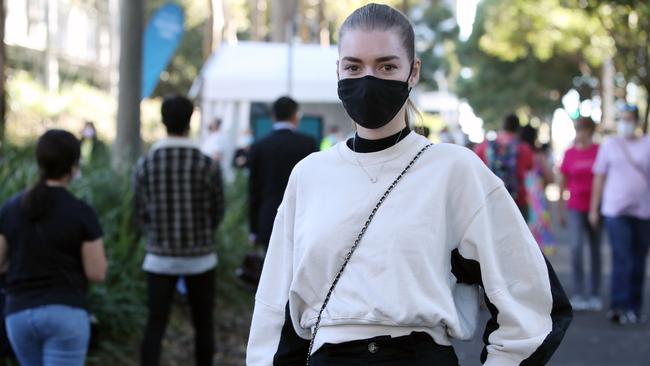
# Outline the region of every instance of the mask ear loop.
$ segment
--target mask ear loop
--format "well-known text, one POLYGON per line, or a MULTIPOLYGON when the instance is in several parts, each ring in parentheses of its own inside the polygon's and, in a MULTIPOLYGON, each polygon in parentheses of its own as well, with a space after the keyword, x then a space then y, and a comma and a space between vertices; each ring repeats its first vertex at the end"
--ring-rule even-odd
MULTIPOLYGON (((411 64, 409 74, 406 81, 408 88, 408 93, 410 96, 410 91, 411 93, 413 87, 409 85, 409 81, 412 75, 414 67, 414 65, 415 59, 411 64)), ((406 116, 405 123, 407 127, 409 126, 408 109, 406 112, 406 116)), ((407 100, 408 102, 408 98, 407 96, 407 100)))
MULTIPOLYGON (((406 83, 409 84, 410 79, 411 78, 414 67, 414 60, 411 65, 409 74, 407 78, 406 83)), ((409 94, 412 89, 413 88, 409 85, 409 94)))

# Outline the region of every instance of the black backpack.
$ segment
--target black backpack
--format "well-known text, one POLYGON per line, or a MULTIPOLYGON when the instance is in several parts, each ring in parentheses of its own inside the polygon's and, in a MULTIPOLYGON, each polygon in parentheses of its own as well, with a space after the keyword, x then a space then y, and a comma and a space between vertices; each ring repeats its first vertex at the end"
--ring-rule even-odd
POLYGON ((490 170, 503 181, 506 188, 514 200, 517 199, 520 189, 520 183, 517 174, 517 166, 519 146, 520 142, 516 138, 511 143, 503 145, 498 144, 497 141, 489 141, 486 150, 486 158, 487 164, 490 170))

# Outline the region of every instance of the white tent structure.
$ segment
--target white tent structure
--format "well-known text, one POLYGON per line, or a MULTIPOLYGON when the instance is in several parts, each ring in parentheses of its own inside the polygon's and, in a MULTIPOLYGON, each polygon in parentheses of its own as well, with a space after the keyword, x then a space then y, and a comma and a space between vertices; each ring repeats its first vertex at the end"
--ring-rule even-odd
POLYGON ((341 105, 337 95, 336 62, 339 56, 336 47, 324 47, 317 45, 251 42, 239 42, 235 44, 226 44, 221 47, 211 56, 203 67, 190 92, 190 97, 199 100, 203 127, 216 118, 221 118, 226 141, 224 161, 224 169, 228 177, 229 163, 239 135, 249 128, 251 107, 252 103, 270 103, 279 97, 285 95, 292 96, 301 106, 300 110, 304 114, 323 116, 325 126, 340 125, 343 131, 349 130, 351 125, 350 120, 341 105))
POLYGON ((303 103, 338 103, 337 91, 336 63, 338 56, 336 47, 322 47, 318 45, 304 44, 268 43, 258 42, 239 42, 233 45, 225 44, 212 55, 202 69, 198 82, 201 90, 200 97, 202 101, 242 101, 271 102, 279 96, 289 94, 293 95, 303 103))

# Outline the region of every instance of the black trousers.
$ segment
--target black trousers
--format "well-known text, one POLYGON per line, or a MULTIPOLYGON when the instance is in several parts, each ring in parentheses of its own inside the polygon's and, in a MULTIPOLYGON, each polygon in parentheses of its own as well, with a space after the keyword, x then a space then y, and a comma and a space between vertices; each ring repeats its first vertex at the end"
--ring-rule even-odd
MULTIPOLYGON (((195 360, 197 366, 205 366, 212 365, 214 350, 214 338, 213 311, 215 288, 214 269, 201 274, 184 276, 187 288, 189 305, 191 310, 193 324, 195 331, 195 360)), ((143 341, 141 348, 141 366, 158 366, 160 361, 161 345, 169 317, 174 293, 179 276, 147 273, 148 295, 148 307, 149 313, 143 341)))
POLYGON ((409 335, 395 338, 384 336, 338 344, 325 344, 313 355, 310 362, 310 366, 342 366, 365 365, 400 366, 459 366, 458 360, 453 347, 439 345, 425 332, 414 332, 409 335))

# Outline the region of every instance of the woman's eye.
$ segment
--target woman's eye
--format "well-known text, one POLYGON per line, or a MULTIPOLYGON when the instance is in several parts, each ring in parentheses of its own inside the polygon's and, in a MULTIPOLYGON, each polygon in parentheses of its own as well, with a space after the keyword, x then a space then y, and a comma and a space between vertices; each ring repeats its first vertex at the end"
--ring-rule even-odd
POLYGON ((381 69, 383 70, 381 71, 392 71, 396 69, 397 67, 394 65, 388 64, 386 65, 382 65, 381 69))
POLYGON ((344 70, 349 71, 353 71, 351 72, 358 71, 359 67, 356 65, 349 65, 345 66, 344 70))

